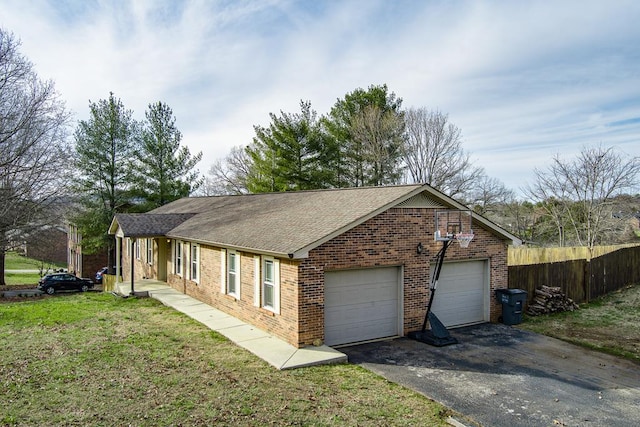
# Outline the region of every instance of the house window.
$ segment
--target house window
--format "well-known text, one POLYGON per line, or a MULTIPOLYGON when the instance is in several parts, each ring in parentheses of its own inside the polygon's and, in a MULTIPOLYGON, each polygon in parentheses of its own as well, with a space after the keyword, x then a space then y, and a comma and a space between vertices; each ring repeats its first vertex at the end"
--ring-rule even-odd
POLYGON ((190 279, 195 282, 199 282, 199 267, 200 249, 199 245, 195 244, 191 244, 190 271, 190 279))
POLYGON ((147 238, 146 241, 146 254, 147 262, 149 265, 153 265, 153 239, 147 238))
POLYGON ((182 275, 183 248, 183 242, 181 241, 175 241, 174 246, 174 273, 178 275, 182 275))
POLYGON ((227 251, 227 294, 240 298, 240 255, 234 251, 227 251))
POLYGON ((262 294, 261 303, 262 307, 274 312, 279 313, 280 305, 280 298, 279 291, 280 283, 279 261, 273 258, 265 257, 262 264, 262 294))
POLYGON ((140 244, 140 239, 136 239, 135 242, 135 253, 136 259, 140 260, 141 259, 140 244))

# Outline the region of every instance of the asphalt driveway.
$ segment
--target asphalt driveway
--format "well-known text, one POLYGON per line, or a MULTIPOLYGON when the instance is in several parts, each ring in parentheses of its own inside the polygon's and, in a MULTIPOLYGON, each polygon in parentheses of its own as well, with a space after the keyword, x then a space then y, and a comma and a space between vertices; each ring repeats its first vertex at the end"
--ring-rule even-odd
POLYGON ((341 348, 351 363, 358 364, 390 380, 417 391, 468 417, 467 424, 477 423, 486 426, 640 426, 640 364, 579 347, 554 339, 500 324, 483 324, 449 331, 460 343, 439 348, 405 338, 341 348))

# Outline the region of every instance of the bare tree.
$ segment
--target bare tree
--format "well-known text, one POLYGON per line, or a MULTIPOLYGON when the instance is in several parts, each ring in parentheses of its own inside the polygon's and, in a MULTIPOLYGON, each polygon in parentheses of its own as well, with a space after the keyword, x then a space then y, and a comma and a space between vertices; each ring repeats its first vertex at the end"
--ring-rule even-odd
POLYGON ((363 155, 364 165, 370 169, 364 173, 370 177, 370 184, 376 185, 397 184, 401 177, 401 169, 398 161, 402 154, 403 141, 402 136, 404 124, 402 119, 402 115, 392 110, 384 110, 376 105, 367 105, 352 118, 351 131, 352 139, 363 148, 363 155))
POLYGON ((70 116, 54 87, 53 82, 40 80, 29 61, 18 52, 19 43, 12 34, 0 29, 0 284, 4 284, 4 264, 5 254, 15 241, 20 241, 25 233, 30 233, 45 225, 55 222, 52 213, 66 187, 65 177, 68 170, 65 157, 69 150, 66 141, 70 116))
POLYGON ((473 182, 473 188, 470 193, 472 198, 471 203, 475 211, 484 216, 495 214, 497 210, 512 200, 514 195, 512 190, 508 189, 499 179, 489 177, 484 175, 473 182))
POLYGON ((242 146, 237 146, 232 148, 230 153, 223 159, 219 159, 211 166, 205 179, 204 184, 200 189, 199 193, 208 196, 219 195, 248 194, 247 181, 251 168, 251 160, 242 146))
POLYGON ((556 225, 559 245, 564 245, 568 236, 577 244, 591 248, 602 241, 604 231, 611 227, 612 214, 611 203, 614 196, 637 186, 640 169, 640 158, 626 156, 617 152, 612 148, 604 148, 600 146, 593 148, 583 148, 577 158, 571 161, 562 160, 557 154, 546 171, 535 170, 536 182, 526 190, 530 198, 540 202, 556 225))
POLYGON ((405 112, 405 143, 403 149, 403 153, 407 174, 407 179, 412 182, 428 184, 452 197, 459 197, 468 193, 474 182, 483 176, 483 170, 473 165, 468 154, 462 149, 462 141, 461 130, 456 126, 448 121, 448 115, 437 111, 431 111, 424 108, 412 108, 405 112))

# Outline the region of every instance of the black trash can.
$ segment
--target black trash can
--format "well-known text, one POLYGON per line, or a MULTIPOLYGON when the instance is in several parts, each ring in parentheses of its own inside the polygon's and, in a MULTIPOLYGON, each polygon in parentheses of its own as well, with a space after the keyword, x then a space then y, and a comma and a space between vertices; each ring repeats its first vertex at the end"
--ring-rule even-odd
POLYGON ((497 289, 495 293, 498 300, 502 305, 502 323, 509 325, 515 325, 522 322, 522 316, 524 305, 527 300, 527 292, 521 289, 497 289))

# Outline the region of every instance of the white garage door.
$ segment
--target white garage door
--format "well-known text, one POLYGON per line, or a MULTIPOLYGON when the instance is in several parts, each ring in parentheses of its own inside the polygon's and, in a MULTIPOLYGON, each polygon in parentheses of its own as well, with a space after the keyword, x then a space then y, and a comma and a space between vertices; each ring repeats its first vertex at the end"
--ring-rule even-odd
POLYGON ((488 316, 486 308, 487 304, 488 287, 486 265, 486 261, 469 261, 465 262, 445 262, 442 268, 432 308, 433 312, 446 327, 459 326, 482 322, 488 320, 488 316))
POLYGON ((395 267, 329 272, 325 273, 325 343, 330 346, 399 335, 399 269, 395 267))

